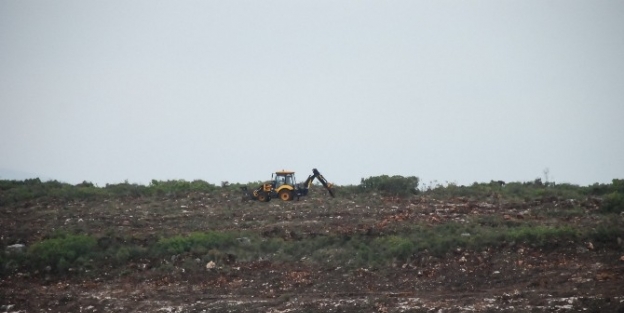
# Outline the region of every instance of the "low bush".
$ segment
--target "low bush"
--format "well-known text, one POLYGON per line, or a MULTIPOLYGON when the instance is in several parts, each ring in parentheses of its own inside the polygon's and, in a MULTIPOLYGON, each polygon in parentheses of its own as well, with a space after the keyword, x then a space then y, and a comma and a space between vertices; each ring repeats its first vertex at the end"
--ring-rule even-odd
POLYGON ((146 186, 124 182, 125 183, 113 184, 108 184, 103 188, 106 193, 111 196, 118 197, 134 197, 134 198, 142 196, 148 194, 148 189, 146 186))
POLYGON ((374 240, 372 244, 373 249, 377 250, 381 253, 383 258, 395 258, 405 260, 414 253, 415 249, 415 244, 408 238, 395 235, 385 237, 381 237, 374 240))
POLYGON ((28 250, 28 256, 32 266, 38 269, 43 269, 49 266, 52 271, 60 272, 64 271, 73 266, 78 265, 94 255, 96 251, 97 243, 96 239, 92 237, 84 235, 75 235, 67 234, 56 238, 46 239, 31 246, 28 250))
POLYGON ((577 231, 569 226, 559 227, 538 226, 528 225, 529 224, 505 231, 505 240, 512 242, 522 242, 542 246, 547 245, 556 241, 565 240, 575 240, 579 235, 577 231))
POLYGON ((217 232, 209 232, 205 233, 197 232, 198 233, 193 233, 187 236, 176 236, 169 238, 164 238, 158 241, 154 248, 157 255, 178 254, 188 252, 194 249, 203 250, 219 249, 231 246, 235 244, 235 237, 229 233, 217 232))
POLYGON ((605 196, 602 204, 600 210, 603 213, 620 213, 624 212, 624 192, 613 192, 605 196))
POLYGON ((393 176, 383 175, 380 176, 373 176, 365 179, 361 178, 360 189, 364 191, 377 191, 390 196, 406 196, 418 193, 419 177, 411 176, 406 177, 398 175, 393 176))
POLYGON ((65 273, 69 268, 86 269, 97 272, 98 268, 121 267, 138 260, 173 260, 171 256, 178 255, 177 260, 211 260, 221 264, 253 261, 261 258, 281 262, 297 262, 302 261, 335 266, 355 267, 370 266, 386 266, 393 261, 408 262, 415 256, 423 252, 442 257, 460 248, 464 249, 479 250, 518 243, 541 247, 548 247, 566 242, 592 241, 596 243, 613 243, 623 236, 621 221, 609 219, 606 215, 598 228, 582 229, 569 226, 544 226, 521 221, 510 224, 503 220, 486 217, 478 218, 465 222, 450 222, 433 226, 424 224, 417 224, 386 235, 330 235, 300 236, 288 239, 280 237, 263 237, 259 234, 235 232, 198 232, 183 236, 178 235, 148 242, 121 239, 111 242, 109 237, 94 238, 86 235, 59 234, 34 244, 24 253, 12 255, 0 255, 0 274, 8 274, 25 267, 37 271, 48 270, 52 273, 65 273))
MULTIPOLYGON (((174 180, 162 181, 152 180, 149 186, 147 191, 152 194, 170 196, 175 196, 186 193, 194 191, 207 192, 211 192, 219 188, 215 185, 214 185, 202 180, 195 180, 190 182, 183 180, 174 180)), ((223 188, 228 188, 226 187, 220 187, 223 188)))
POLYGON ((612 193, 617 192, 624 193, 624 179, 613 179, 611 184, 599 184, 597 183, 590 186, 588 188, 590 194, 596 196, 601 196, 612 193))
POLYGON ((602 243, 614 243, 618 242, 618 238, 624 238, 624 229, 619 225, 613 221, 608 221, 603 225, 587 231, 586 238, 592 241, 602 243))

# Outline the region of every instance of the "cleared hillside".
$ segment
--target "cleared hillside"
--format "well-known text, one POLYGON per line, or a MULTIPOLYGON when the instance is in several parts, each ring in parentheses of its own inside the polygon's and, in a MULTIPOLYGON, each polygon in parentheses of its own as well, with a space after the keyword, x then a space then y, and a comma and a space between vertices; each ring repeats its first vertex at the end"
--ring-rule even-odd
POLYGON ((493 182, 468 186, 437 186, 421 190, 394 184, 385 177, 363 180, 360 186, 336 186, 336 198, 330 198, 322 187, 314 186, 309 196, 299 201, 243 202, 237 185, 219 187, 202 181, 154 182, 148 186, 125 184, 96 187, 88 183, 73 186, 56 182, 24 181, 0 181, 0 279, 0 303, 2 311, 15 312, 130 312, 416 312, 511 311, 554 312, 615 312, 624 310, 624 226, 622 181, 583 187, 540 182, 512 183, 493 182))

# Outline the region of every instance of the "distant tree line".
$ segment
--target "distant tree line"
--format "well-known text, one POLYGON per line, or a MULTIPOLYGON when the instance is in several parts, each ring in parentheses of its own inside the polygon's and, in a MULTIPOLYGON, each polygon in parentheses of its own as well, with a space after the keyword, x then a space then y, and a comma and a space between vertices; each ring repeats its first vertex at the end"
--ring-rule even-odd
MULTIPOLYGON (((441 199, 447 199, 453 197, 463 197, 480 200, 486 200, 492 198, 505 199, 509 201, 523 201, 548 198, 573 199, 579 200, 589 197, 600 198, 602 211, 610 213, 624 212, 624 179, 613 179, 611 184, 595 184, 587 186, 581 186, 570 184, 556 184, 552 182, 544 183, 539 179, 527 182, 512 182, 492 181, 488 183, 476 183, 466 186, 453 184, 429 186, 419 189, 420 180, 417 176, 381 175, 362 178, 359 185, 338 186, 334 187, 338 197, 350 197, 358 195, 377 194, 381 196, 402 197, 423 196, 441 199)), ((86 181, 75 185, 54 181, 42 182, 39 178, 20 181, 14 180, 0 180, 0 206, 37 199, 50 200, 93 200, 116 197, 145 197, 156 196, 175 197, 184 196, 194 192, 212 193, 217 192, 236 193, 242 184, 223 184, 219 186, 202 180, 187 181, 183 180, 152 181, 149 185, 132 184, 127 182, 116 184, 106 184, 103 188, 86 181)))

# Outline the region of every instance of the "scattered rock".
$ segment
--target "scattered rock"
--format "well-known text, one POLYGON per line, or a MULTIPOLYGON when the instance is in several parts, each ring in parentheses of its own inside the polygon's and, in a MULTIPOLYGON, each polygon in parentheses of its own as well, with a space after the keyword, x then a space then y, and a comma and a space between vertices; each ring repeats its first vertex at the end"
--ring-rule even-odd
POLYGON ((608 271, 601 271, 596 274, 595 279, 598 281, 602 281, 606 280, 615 279, 616 277, 617 276, 613 273, 608 271))
POLYGON ((242 244, 246 245, 251 244, 251 240, 247 237, 239 237, 241 238, 236 238, 237 241, 242 244))
POLYGON ((206 264, 206 269, 211 270, 209 269, 214 269, 216 266, 215 262, 213 261, 211 261, 206 264))
POLYGON ((14 245, 7 246, 6 249, 7 252, 21 252, 25 250, 25 245, 23 244, 12 244, 14 245))

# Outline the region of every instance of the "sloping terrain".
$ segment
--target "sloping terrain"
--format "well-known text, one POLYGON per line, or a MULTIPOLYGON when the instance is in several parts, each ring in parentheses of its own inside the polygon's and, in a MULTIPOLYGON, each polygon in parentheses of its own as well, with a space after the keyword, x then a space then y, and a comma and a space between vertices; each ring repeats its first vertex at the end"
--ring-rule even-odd
POLYGON ((402 198, 382 196, 376 193, 339 192, 336 198, 329 198, 318 186, 302 201, 243 202, 235 189, 221 188, 211 191, 193 191, 171 194, 65 199, 50 197, 11 201, 0 208, 0 234, 3 254, 0 281, 0 312, 473 312, 624 312, 624 218, 621 214, 600 212, 601 199, 593 197, 578 199, 547 197, 528 199, 505 199, 495 195, 483 198, 457 197, 435 197, 426 193, 402 198))

